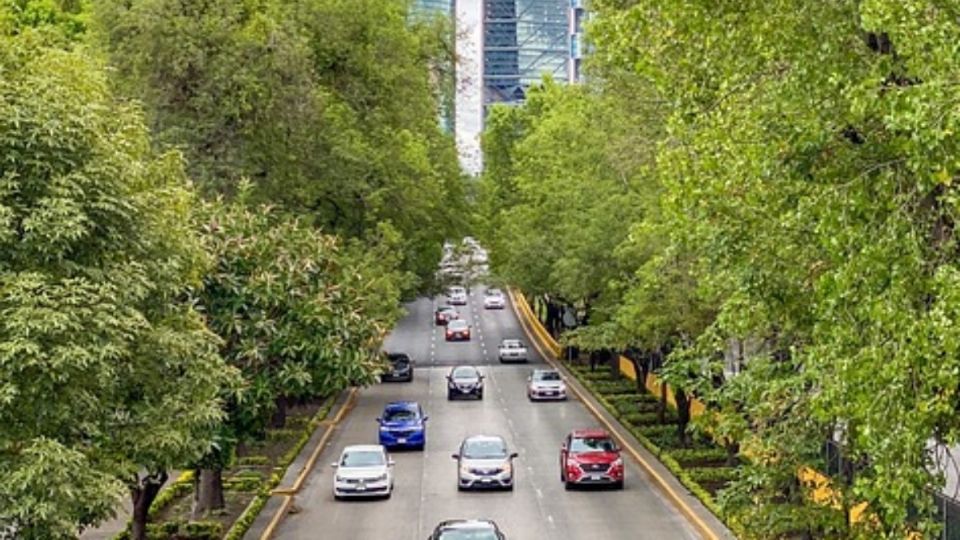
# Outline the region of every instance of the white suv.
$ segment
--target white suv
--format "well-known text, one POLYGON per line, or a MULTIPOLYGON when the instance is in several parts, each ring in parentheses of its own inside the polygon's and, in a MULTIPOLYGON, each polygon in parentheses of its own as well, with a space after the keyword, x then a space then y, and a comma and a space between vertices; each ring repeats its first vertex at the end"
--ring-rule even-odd
POLYGON ((484 305, 485 309, 504 309, 506 301, 503 292, 498 289, 490 289, 485 292, 484 305))

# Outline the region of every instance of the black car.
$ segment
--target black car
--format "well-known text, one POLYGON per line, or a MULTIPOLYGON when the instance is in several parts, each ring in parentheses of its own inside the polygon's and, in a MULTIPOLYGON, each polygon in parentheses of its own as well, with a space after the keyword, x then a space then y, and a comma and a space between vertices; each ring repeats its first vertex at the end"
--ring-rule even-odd
POLYGON ((381 376, 381 381, 406 382, 411 382, 413 379, 413 362, 407 354, 401 353, 388 353, 387 358, 391 366, 390 370, 384 372, 381 376))
POLYGON ((501 532, 496 523, 490 520, 471 520, 457 519, 444 521, 437 525, 433 532, 426 540, 458 540, 467 538, 471 540, 506 540, 506 536, 501 532))
POLYGON ((483 376, 478 369, 472 366, 455 366, 447 376, 448 384, 447 398, 451 400, 460 397, 475 397, 481 400, 483 399, 483 376))

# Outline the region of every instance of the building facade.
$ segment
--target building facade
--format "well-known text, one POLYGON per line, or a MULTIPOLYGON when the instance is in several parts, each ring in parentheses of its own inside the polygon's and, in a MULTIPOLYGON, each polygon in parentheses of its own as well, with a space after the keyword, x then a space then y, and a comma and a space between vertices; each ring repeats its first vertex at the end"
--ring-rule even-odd
POLYGON ((571 83, 578 83, 583 82, 582 65, 584 53, 584 25, 588 18, 588 13, 584 4, 586 0, 570 0, 570 4, 568 15, 569 55, 567 63, 567 80, 571 83))
POLYGON ((568 79, 569 39, 569 0, 482 0, 484 4, 483 18, 483 102, 485 110, 495 103, 519 103, 524 100, 527 88, 538 83, 545 74, 565 83, 568 79))

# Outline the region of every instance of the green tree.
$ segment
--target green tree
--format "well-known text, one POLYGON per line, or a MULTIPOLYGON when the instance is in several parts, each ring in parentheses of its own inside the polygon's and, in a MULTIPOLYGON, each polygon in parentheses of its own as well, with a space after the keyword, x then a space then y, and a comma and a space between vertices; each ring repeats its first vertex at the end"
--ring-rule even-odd
POLYGON ((17 37, 0 37, 0 151, 4 165, 0 177, 0 520, 15 523, 24 538, 64 538, 109 516, 125 484, 134 502, 134 536, 142 539, 147 510, 170 469, 198 458, 210 448, 213 434, 222 417, 220 391, 232 382, 232 373, 217 353, 217 342, 188 301, 189 288, 198 284, 207 260, 188 220, 193 198, 178 154, 155 154, 139 111, 110 94, 103 67, 83 53, 50 48, 37 33, 25 28, 17 37))
POLYGON ((207 193, 234 194, 241 177, 254 182, 253 201, 277 205, 332 234, 376 244, 382 222, 400 233, 401 269, 418 279, 408 280, 407 294, 430 284, 444 238, 455 235, 465 224, 465 194, 452 137, 440 131, 438 121, 445 76, 436 69, 449 60, 451 31, 444 24, 409 22, 406 2, 399 0, 310 0, 240 3, 230 0, 189 3, 170 0, 150 0, 134 3, 106 0, 98 4, 98 34, 118 71, 117 83, 124 93, 144 101, 158 142, 184 149, 192 173, 207 193))
POLYGON ((371 383, 381 367, 379 351, 386 330, 395 322, 399 309, 399 277, 390 275, 395 264, 389 254, 393 247, 385 244, 379 253, 344 245, 341 241, 266 207, 247 208, 242 202, 229 204, 217 201, 206 204, 197 221, 215 263, 205 278, 200 301, 211 329, 222 337, 222 356, 243 374, 245 391, 227 402, 228 419, 218 447, 203 460, 195 514, 223 507, 221 469, 231 456, 233 444, 263 438, 265 426, 283 427, 288 404, 294 400, 328 396, 349 386, 371 383))

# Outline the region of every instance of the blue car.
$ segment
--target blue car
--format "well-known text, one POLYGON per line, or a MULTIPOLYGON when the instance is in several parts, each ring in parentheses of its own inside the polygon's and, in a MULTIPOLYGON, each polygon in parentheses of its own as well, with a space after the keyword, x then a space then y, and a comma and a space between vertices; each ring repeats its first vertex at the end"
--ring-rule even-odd
POLYGON ((426 441, 426 425, 427 417, 418 403, 414 401, 398 401, 387 404, 382 415, 377 420, 380 425, 379 430, 379 443, 388 448, 406 448, 423 449, 426 441))

